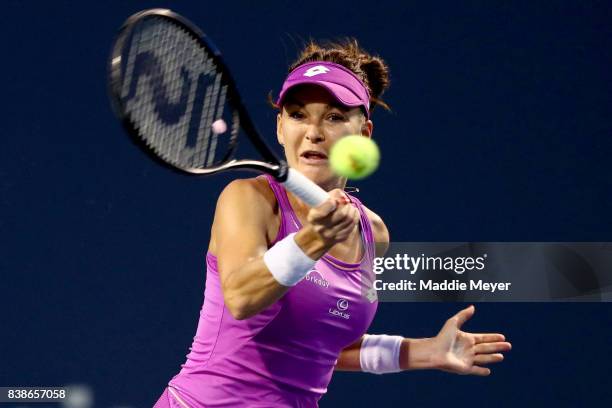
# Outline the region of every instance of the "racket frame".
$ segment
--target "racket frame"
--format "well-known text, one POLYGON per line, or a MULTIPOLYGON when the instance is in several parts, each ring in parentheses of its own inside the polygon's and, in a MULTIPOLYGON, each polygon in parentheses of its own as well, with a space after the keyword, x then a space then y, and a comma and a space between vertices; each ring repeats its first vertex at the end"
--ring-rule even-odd
POLYGON ((108 69, 109 81, 109 93, 114 112, 121 122, 133 142, 158 163, 182 174, 193 175, 203 175, 217 173, 228 170, 239 169, 263 172, 270 174, 281 182, 286 181, 288 174, 288 164, 277 157, 261 137, 242 102, 234 80, 217 47, 197 26, 184 17, 170 10, 161 8, 155 8, 142 11, 130 16, 120 28, 113 45, 108 69), (218 72, 222 74, 223 82, 227 87, 227 92, 229 103, 237 112, 239 119, 238 128, 242 129, 259 154, 261 154, 265 161, 227 159, 237 149, 237 140, 223 159, 223 163, 216 166, 203 168, 183 167, 176 166, 162 159, 143 139, 125 111, 121 96, 122 78, 122 58, 125 42, 130 37, 135 25, 143 19, 152 17, 166 18, 183 29, 206 50, 212 60, 218 72))

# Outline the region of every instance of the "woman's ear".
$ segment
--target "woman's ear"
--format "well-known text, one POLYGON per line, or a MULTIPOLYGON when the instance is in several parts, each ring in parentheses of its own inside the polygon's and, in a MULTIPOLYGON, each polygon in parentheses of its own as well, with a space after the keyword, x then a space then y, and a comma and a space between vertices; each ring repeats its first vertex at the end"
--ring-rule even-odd
POLYGON ((277 116, 277 139, 280 145, 283 146, 284 146, 284 138, 282 128, 282 124, 281 113, 278 113, 277 116))
POLYGON ((370 138, 372 137, 373 129, 373 122, 370 120, 366 120, 362 125, 361 129, 361 133, 362 135, 367 137, 370 138))

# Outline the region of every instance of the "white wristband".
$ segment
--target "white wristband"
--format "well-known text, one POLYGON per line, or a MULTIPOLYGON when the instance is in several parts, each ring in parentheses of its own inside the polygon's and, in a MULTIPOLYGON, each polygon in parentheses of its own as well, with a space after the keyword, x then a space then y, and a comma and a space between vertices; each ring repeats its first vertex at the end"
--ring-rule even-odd
POLYGON ((269 249, 264 255, 263 258, 265 264, 275 279, 281 284, 285 286, 293 286, 305 277, 308 272, 312 269, 316 262, 307 256, 297 244, 294 238, 296 232, 288 235, 269 249))
POLYGON ((404 338, 401 336, 379 335, 371 335, 365 334, 360 350, 360 364, 362 371, 377 374, 381 374, 397 372, 401 371, 399 359, 400 355, 401 345, 404 338))

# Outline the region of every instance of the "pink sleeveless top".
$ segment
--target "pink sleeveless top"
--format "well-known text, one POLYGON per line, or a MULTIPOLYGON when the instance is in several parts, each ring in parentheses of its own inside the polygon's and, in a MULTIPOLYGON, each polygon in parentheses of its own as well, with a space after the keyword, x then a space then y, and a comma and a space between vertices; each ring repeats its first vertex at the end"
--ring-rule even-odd
MULTIPOLYGON (((360 263, 347 263, 327 255, 320 259, 304 279, 288 291, 280 300, 255 316, 241 321, 234 319, 225 306, 218 273, 216 257, 209 252, 206 257, 207 273, 203 305, 196 334, 186 362, 180 371, 168 384, 192 408, 208 407, 318 407, 317 402, 326 391, 341 350, 358 340, 371 324, 377 308, 377 300, 367 300, 361 285, 372 279, 372 264, 375 251, 371 225, 359 200, 349 196, 361 215, 360 224, 365 253, 360 263)), ((272 178, 267 178, 279 204, 281 221, 276 242, 302 227, 291 207, 284 188, 272 178)))

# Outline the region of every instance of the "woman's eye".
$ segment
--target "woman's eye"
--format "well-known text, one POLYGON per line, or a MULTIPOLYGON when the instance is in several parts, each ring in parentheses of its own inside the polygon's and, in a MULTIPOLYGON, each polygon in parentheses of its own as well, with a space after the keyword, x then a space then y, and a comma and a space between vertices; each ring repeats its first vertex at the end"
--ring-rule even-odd
POLYGON ((303 113, 299 111, 297 111, 289 113, 289 116, 294 119, 300 119, 304 118, 304 114, 303 113))
POLYGON ((336 113, 335 113, 328 115, 328 119, 332 121, 344 121, 344 116, 336 113))

